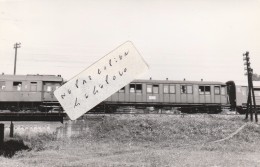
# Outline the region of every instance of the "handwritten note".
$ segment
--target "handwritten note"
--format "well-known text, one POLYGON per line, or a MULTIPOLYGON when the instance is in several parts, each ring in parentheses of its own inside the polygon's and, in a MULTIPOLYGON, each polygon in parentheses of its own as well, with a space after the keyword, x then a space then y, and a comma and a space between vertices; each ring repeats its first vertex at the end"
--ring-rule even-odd
POLYGON ((148 71, 148 66, 132 43, 128 41, 117 48, 80 73, 58 89, 54 93, 56 97, 60 103, 71 120, 74 120, 81 116, 88 111, 103 101, 136 78, 142 75, 148 71))

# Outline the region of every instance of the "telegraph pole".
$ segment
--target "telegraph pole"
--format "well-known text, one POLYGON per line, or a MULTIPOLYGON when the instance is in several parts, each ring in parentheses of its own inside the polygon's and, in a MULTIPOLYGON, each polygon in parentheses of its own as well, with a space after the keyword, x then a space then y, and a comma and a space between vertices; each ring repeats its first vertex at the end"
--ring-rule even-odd
POLYGON ((15 54, 14 67, 14 75, 16 75, 16 68, 17 54, 17 49, 21 47, 21 45, 20 47, 21 43, 16 43, 14 44, 15 54))
MULTIPOLYGON (((21 47, 21 43, 15 43, 14 45, 15 53, 14 68, 14 75, 16 75, 16 68, 17 54, 17 49, 21 47)), ((11 120, 10 131, 10 137, 13 137, 13 133, 14 127, 13 123, 11 120)))
POLYGON ((245 61, 244 65, 246 65, 245 70, 248 72, 244 75, 247 75, 248 81, 248 92, 247 107, 245 120, 246 119, 247 121, 248 117, 249 112, 250 114, 250 120, 253 121, 253 110, 254 110, 255 116, 255 121, 258 122, 258 118, 257 113, 256 104, 254 91, 252 77, 253 73, 253 69, 250 66, 251 63, 250 62, 249 52, 247 52, 242 56, 244 57, 243 60, 245 61), (252 104, 252 97, 253 99, 253 107, 252 104), (254 106, 254 109, 252 109, 253 108, 254 106))

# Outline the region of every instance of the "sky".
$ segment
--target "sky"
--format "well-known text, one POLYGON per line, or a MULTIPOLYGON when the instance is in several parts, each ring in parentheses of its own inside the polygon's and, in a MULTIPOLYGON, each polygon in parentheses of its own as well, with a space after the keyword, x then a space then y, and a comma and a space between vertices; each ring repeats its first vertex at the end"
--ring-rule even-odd
POLYGON ((248 51, 251 59, 251 65, 255 73, 260 74, 260 0, 158 0, 97 0, 93 1, 83 0, 0 0, 0 73, 13 74, 14 68, 14 55, 15 51, 13 47, 16 42, 21 42, 21 46, 18 50, 16 74, 42 74, 61 75, 68 80, 126 41, 131 40, 150 67, 149 72, 141 79, 154 79, 187 80, 198 81, 202 79, 206 81, 218 81, 225 82, 230 80, 241 81, 246 80, 243 58, 242 54, 248 51))

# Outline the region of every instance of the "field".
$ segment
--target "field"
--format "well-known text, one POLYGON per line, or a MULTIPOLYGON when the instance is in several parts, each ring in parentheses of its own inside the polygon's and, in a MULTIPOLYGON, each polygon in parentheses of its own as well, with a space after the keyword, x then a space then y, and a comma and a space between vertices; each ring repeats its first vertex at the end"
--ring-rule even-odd
POLYGON ((90 129, 81 134, 70 138, 62 138, 58 139, 55 134, 40 134, 34 137, 22 136, 16 136, 16 139, 23 139, 25 144, 32 148, 28 151, 21 151, 17 153, 11 158, 0 157, 0 166, 13 166, 26 167, 35 166, 39 167, 60 166, 68 167, 99 166, 192 166, 215 166, 213 167, 222 166, 232 167, 243 166, 260 166, 260 128, 258 124, 243 121, 243 116, 237 115, 209 115, 205 114, 185 115, 145 115, 106 115, 102 121, 90 121, 90 129))

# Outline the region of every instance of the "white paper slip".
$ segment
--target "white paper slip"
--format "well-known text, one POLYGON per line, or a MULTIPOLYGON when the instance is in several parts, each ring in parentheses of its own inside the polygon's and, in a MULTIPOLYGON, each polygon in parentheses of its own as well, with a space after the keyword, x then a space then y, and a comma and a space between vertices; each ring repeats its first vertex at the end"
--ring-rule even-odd
POLYGON ((75 120, 103 101, 123 87, 128 84, 136 78, 139 77, 148 71, 148 66, 132 43, 133 42, 128 41, 117 48, 105 56, 73 78, 54 92, 55 95, 58 100, 71 120, 75 120))

